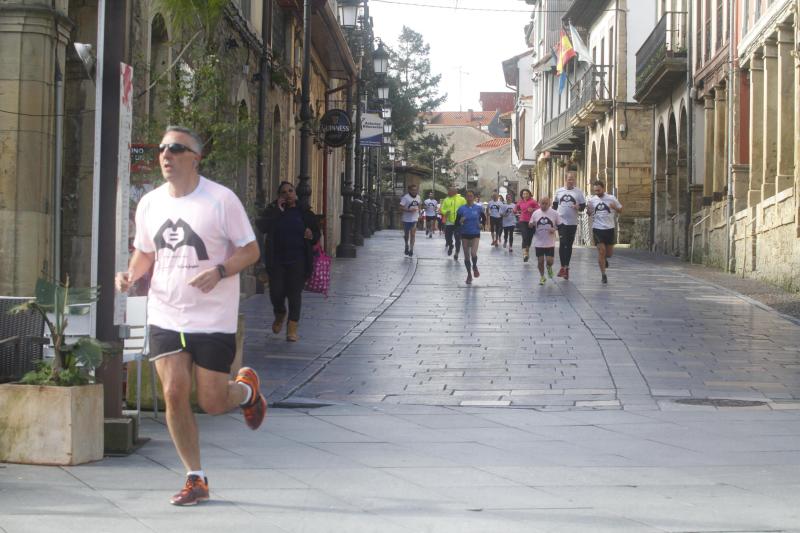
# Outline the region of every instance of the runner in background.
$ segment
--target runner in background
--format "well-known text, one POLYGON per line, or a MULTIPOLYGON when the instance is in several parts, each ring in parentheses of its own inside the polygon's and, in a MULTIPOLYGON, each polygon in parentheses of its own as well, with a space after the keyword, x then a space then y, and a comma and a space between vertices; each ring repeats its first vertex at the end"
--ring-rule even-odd
POLYGON ((452 254, 455 245, 455 251, 454 260, 458 260, 459 253, 461 246, 460 229, 456 222, 457 211, 461 206, 466 204, 466 200, 457 191, 455 187, 448 187, 448 197, 443 200, 440 209, 445 225, 445 237, 448 256, 452 254))
POLYGON ((514 196, 509 192, 506 196, 506 202, 504 205, 502 221, 503 229, 503 248, 507 247, 509 253, 513 253, 513 247, 514 231, 517 224, 517 220, 515 214, 514 196))
POLYGON ((622 206, 615 196, 605 192, 605 183, 598 180, 593 183, 594 195, 587 201, 587 209, 592 218, 592 229, 594 242, 598 252, 598 263, 601 273, 601 280, 603 284, 607 283, 606 269, 609 267, 608 260, 613 254, 613 249, 616 241, 615 222, 615 213, 622 213, 622 206))
POLYGON ((529 257, 529 252, 533 237, 534 230, 529 225, 532 214, 539 208, 539 204, 532 197, 532 192, 528 189, 524 189, 520 192, 521 198, 517 204, 515 211, 519 218, 518 226, 522 235, 523 261, 528 263, 529 257))
POLYGON ((402 213, 402 220, 404 229, 405 255, 412 257, 420 210, 422 201, 417 191, 417 185, 411 183, 408 187, 408 193, 403 196, 400 201, 400 206, 402 213))
POLYGON ((554 198, 553 207, 557 209, 562 223, 558 226, 559 238, 559 255, 561 267, 557 276, 569 280, 569 269, 578 222, 578 213, 583 211, 586 206, 586 200, 583 191, 575 186, 576 180, 576 174, 574 170, 568 170, 566 176, 565 186, 557 190, 554 198))
POLYGON ((503 233, 503 222, 502 222, 505 205, 500 198, 497 192, 494 192, 488 204, 487 210, 490 221, 490 229, 492 237, 492 246, 498 247, 503 233))
POLYGON ((551 208, 551 200, 546 196, 541 198, 539 202, 540 208, 533 213, 529 225, 535 231, 534 244, 540 276, 540 285, 545 285, 546 281, 545 274, 545 268, 550 279, 554 278, 552 267, 554 260, 555 237, 557 232, 557 227, 561 222, 558 212, 551 208))
POLYGON ((485 223, 486 216, 483 206, 475 202, 475 196, 473 191, 466 191, 466 205, 461 206, 457 211, 456 224, 461 227, 461 234, 464 252, 464 262, 467 272, 466 284, 472 284, 473 275, 476 278, 480 276, 477 266, 477 255, 480 239, 481 225, 485 223))
POLYGON ((433 191, 429 191, 428 198, 424 201, 426 232, 427 238, 432 238, 437 224, 439 203, 435 200, 433 191))

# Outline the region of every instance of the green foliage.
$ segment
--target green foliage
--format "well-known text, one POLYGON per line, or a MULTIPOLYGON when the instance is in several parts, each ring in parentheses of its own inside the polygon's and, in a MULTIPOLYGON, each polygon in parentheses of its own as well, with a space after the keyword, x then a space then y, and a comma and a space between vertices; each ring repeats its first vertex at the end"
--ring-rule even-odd
POLYGON ((420 113, 434 110, 444 102, 447 95, 439 95, 438 88, 442 75, 431 75, 430 46, 425 43, 422 35, 404 25, 396 48, 388 48, 390 56, 388 77, 392 107, 393 132, 398 139, 405 140, 412 136, 415 132, 419 132, 418 118, 420 113))
POLYGON ((90 337, 82 337, 72 344, 66 344, 67 330, 70 315, 88 313, 86 305, 97 301, 99 294, 97 287, 70 289, 68 277, 65 283, 55 283, 41 278, 37 280, 34 298, 11 309, 8 313, 13 314, 32 311, 38 313, 42 316, 49 331, 54 351, 53 362, 41 362, 35 370, 28 373, 22 378, 22 383, 40 385, 73 386, 91 382, 90 373, 103 362, 104 354, 110 350, 108 345, 90 337))
MULTIPOLYGON (((156 0, 155 7, 164 17, 172 31, 173 43, 181 49, 172 68, 171 76, 162 76, 154 88, 159 100, 166 103, 166 112, 160 116, 151 116, 151 123, 145 130, 150 137, 149 142, 158 143, 165 127, 169 124, 177 124, 193 129, 205 140, 202 167, 203 173, 235 190, 243 200, 247 197, 247 190, 239 190, 237 177, 248 172, 247 159, 255 154, 256 120, 247 115, 231 97, 231 81, 241 76, 241 65, 250 59, 246 47, 228 49, 224 43, 229 38, 222 23, 227 0, 156 0)), ((153 79, 158 73, 151 73, 153 79)))

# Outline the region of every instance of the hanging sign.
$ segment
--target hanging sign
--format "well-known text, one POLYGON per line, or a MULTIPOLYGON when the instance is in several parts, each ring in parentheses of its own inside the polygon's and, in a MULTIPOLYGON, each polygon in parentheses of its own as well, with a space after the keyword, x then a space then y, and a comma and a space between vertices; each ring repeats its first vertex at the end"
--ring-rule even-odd
POLYGON ((344 110, 338 109, 331 109, 324 114, 320 122, 320 129, 325 145, 332 147, 340 147, 346 145, 352 134, 352 123, 349 116, 344 110))
POLYGON ((382 146, 383 133, 384 129, 384 123, 379 114, 371 113, 363 113, 361 117, 361 130, 360 145, 367 147, 378 147, 382 146))

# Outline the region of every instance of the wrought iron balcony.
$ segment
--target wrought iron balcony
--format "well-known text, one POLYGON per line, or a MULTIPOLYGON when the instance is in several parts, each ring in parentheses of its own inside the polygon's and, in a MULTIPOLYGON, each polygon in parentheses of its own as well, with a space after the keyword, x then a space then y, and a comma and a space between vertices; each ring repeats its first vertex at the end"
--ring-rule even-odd
POLYGON ((687 14, 683 12, 666 12, 636 55, 636 92, 633 98, 643 104, 654 104, 667 97, 678 83, 685 82, 688 65, 686 50, 687 32, 687 14))
POLYGON ((571 107, 573 115, 570 119, 571 126, 586 127, 599 120, 611 109, 613 96, 613 67, 606 65, 592 65, 576 83, 573 92, 573 100, 571 107))

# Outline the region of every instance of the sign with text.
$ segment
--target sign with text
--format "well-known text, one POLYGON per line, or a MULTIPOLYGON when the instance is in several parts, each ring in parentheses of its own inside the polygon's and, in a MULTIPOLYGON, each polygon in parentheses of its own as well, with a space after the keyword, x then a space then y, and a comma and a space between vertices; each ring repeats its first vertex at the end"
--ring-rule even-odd
POLYGON ((324 114, 320 122, 320 131, 326 145, 332 147, 340 147, 347 144, 352 134, 352 123, 349 116, 345 111, 338 109, 331 109, 324 114))
POLYGON ((361 128, 360 145, 363 147, 378 147, 382 146, 384 121, 379 114, 371 113, 363 113, 361 117, 361 128))

